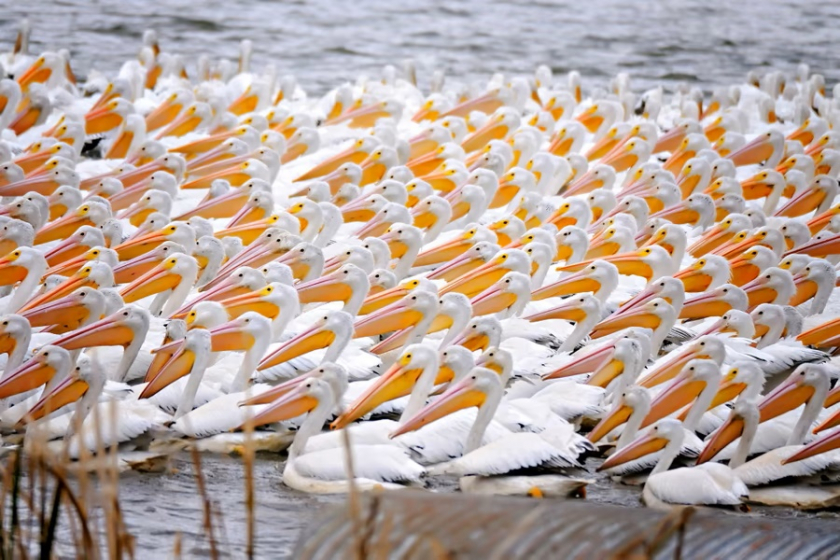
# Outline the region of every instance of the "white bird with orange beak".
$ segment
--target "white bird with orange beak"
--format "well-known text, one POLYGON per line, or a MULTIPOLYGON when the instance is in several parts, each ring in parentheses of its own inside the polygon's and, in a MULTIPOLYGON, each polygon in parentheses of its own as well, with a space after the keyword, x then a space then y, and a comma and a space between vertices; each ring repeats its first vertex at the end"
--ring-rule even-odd
POLYGON ((654 358, 658 355, 665 338, 676 322, 678 313, 664 298, 657 297, 639 306, 630 308, 611 315, 596 325, 590 335, 595 338, 608 335, 632 327, 650 328, 653 332, 651 339, 650 357, 654 358))
MULTIPOLYGON (((345 493, 349 491, 345 463, 345 449, 334 447, 308 452, 307 442, 318 433, 339 402, 347 386, 346 372, 339 368, 333 368, 326 371, 318 377, 308 376, 287 393, 265 407, 247 422, 254 426, 283 421, 307 414, 292 443, 283 473, 283 481, 287 486, 307 493, 345 493)), ((362 490, 401 488, 404 483, 418 483, 426 470, 409 459, 405 451, 390 445, 351 445, 349 452, 353 454, 355 485, 362 490)))
POLYGON ((685 432, 681 423, 672 419, 663 419, 653 426, 651 430, 611 456, 600 466, 599 470, 609 469, 662 449, 662 454, 653 470, 646 480, 642 496, 643 501, 650 507, 667 508, 673 505, 707 505, 740 506, 749 493, 747 487, 730 468, 716 463, 708 463, 694 467, 685 467, 672 470, 668 470, 680 451, 685 432))
MULTIPOLYGON (((810 457, 803 442, 810 437, 809 431, 821 411, 827 392, 830 366, 815 364, 806 364, 797 368, 785 382, 769 393, 758 404, 754 420, 744 417, 753 414, 749 409, 732 415, 711 438, 702 459, 709 460, 737 438, 741 438, 741 445, 750 445, 750 453, 765 452, 753 459, 737 466, 734 471, 748 486, 763 486, 786 478, 810 475, 837 463, 840 458, 837 453, 831 453, 801 462, 797 460, 810 457), (795 414, 801 408, 801 414, 795 414)), ((757 502, 783 503, 773 489, 768 489, 755 498, 757 502)), ((780 492, 781 497, 784 501, 784 492, 780 492)))
POLYGON ((460 483, 462 491, 483 493, 524 494, 535 486, 550 494, 566 496, 584 487, 588 481, 576 480, 559 475, 545 475, 530 477, 510 476, 511 471, 542 465, 559 468, 577 465, 577 455, 591 449, 591 444, 576 434, 569 424, 561 423, 538 434, 520 432, 508 434, 481 447, 481 441, 501 401, 503 390, 499 376, 495 371, 480 367, 473 370, 461 380, 451 385, 441 396, 405 422, 399 429, 392 433, 392 438, 410 432, 462 409, 473 407, 479 408, 472 427, 467 437, 463 457, 437 465, 429 471, 435 474, 456 474, 461 476, 460 483))
POLYGON ((344 367, 352 380, 370 379, 381 366, 381 359, 362 349, 370 343, 359 344, 351 341, 354 333, 353 324, 354 317, 343 311, 329 311, 320 316, 310 325, 303 328, 291 338, 271 348, 258 365, 255 379, 260 382, 275 382, 279 380, 286 380, 316 367, 319 363, 338 362, 344 367))
POLYGON ((147 352, 140 352, 144 345, 148 348, 153 342, 147 339, 151 319, 147 310, 134 306, 127 306, 111 314, 82 328, 67 333, 54 340, 55 344, 71 351, 84 348, 96 349, 97 358, 108 373, 108 378, 114 381, 125 381, 141 377, 147 368, 150 358, 147 352), (119 346, 123 349, 116 354, 97 347, 119 346))
POLYGON ((42 277, 47 269, 47 261, 41 252, 29 247, 21 247, 11 252, 0 260, 0 282, 4 286, 14 286, 13 294, 4 298, 5 302, 1 303, 6 312, 16 312, 23 306, 36 290, 42 277))
POLYGON ((27 433, 51 440, 64 437, 64 441, 54 443, 52 449, 57 452, 63 450, 71 458, 77 458, 84 453, 91 453, 118 445, 124 449, 140 436, 152 429, 161 427, 168 417, 154 406, 118 397, 113 390, 108 390, 108 380, 100 365, 83 354, 63 378, 45 389, 40 398, 19 421, 18 426, 26 426, 27 433))
MULTIPOLYGON (((232 399, 241 399, 249 389, 249 382, 260 358, 270 344, 270 331, 268 319, 254 312, 248 312, 237 318, 208 330, 196 329, 190 330, 184 340, 173 342, 160 349, 166 351, 175 350, 162 368, 150 379, 138 398, 143 399, 151 397, 169 385, 188 375, 186 383, 182 385, 181 399, 175 413, 176 424, 172 428, 182 433, 201 437, 237 427, 243 420, 239 408, 232 399), (220 397, 193 410, 196 395, 202 383, 234 394, 238 397, 220 397), (213 366, 210 362, 211 352, 229 352, 244 352, 238 371, 232 372, 229 361, 222 359, 213 366)), ((257 391, 266 390, 264 386, 253 389, 257 391)))

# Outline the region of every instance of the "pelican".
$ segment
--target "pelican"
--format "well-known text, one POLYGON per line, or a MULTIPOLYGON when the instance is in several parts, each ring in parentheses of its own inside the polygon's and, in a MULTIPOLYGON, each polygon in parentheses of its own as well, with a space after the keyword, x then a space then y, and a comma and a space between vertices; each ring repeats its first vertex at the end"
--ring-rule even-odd
POLYGON ((41 278, 47 269, 47 262, 43 254, 33 248, 21 247, 8 254, 0 260, 0 278, 4 286, 15 286, 13 294, 5 300, 5 309, 6 313, 18 311, 27 301, 37 288, 41 278))
POLYGON ((166 416, 153 407, 140 403, 117 400, 113 397, 102 398, 108 379, 100 365, 82 355, 75 367, 61 381, 46 388, 42 396, 21 420, 22 425, 31 424, 30 429, 45 432, 48 438, 64 436, 66 440, 62 446, 70 458, 77 458, 83 454, 82 447, 89 453, 100 449, 131 442, 165 420, 166 416), (65 408, 79 401, 73 412, 64 413, 65 408), (59 415, 43 419, 47 415, 58 411, 59 415))
POLYGON ((65 334, 54 341, 55 345, 70 350, 101 346, 123 346, 123 351, 118 363, 107 369, 109 379, 116 380, 123 380, 131 376, 130 370, 145 370, 145 364, 136 360, 149 330, 150 318, 147 310, 133 306, 127 306, 106 317, 81 328, 65 334))
POLYGON ((645 482, 642 498, 648 507, 668 508, 671 504, 740 506, 749 493, 747 487, 729 467, 715 463, 707 463, 693 467, 685 467, 672 470, 668 470, 679 453, 684 437, 684 429, 679 421, 671 419, 663 419, 653 426, 650 431, 611 456, 600 466, 599 470, 612 468, 659 450, 664 450, 655 467, 645 482))
POLYGON ((599 337, 631 327, 636 326, 653 329, 653 334, 651 341, 651 358, 655 357, 659 352, 665 337, 676 322, 677 313, 673 306, 662 298, 655 298, 640 306, 628 309, 610 316, 595 326, 591 336, 599 337))
POLYGON ((542 465, 557 468, 576 466, 578 455, 592 448, 590 443, 576 434, 566 422, 538 434, 528 433, 512 433, 481 447, 482 438, 502 399, 502 388, 499 376, 495 371, 479 367, 450 387, 437 399, 402 424, 391 436, 395 437, 410 432, 464 408, 477 407, 478 413, 467 437, 462 457, 436 466, 429 472, 433 474, 456 474, 461 476, 459 483, 463 492, 506 494, 526 494, 535 487, 545 494, 566 496, 583 487, 588 482, 557 475, 541 475, 526 477, 510 475, 511 471, 542 465))
MULTIPOLYGON (((283 472, 283 482, 291 488, 310 493, 345 493, 349 491, 344 462, 344 449, 332 448, 310 452, 306 451, 308 441, 319 432, 347 387, 347 377, 343 370, 327 370, 321 377, 311 377, 269 405, 249 421, 255 426, 293 418, 306 411, 307 416, 299 428, 289 451, 289 457, 283 472)), ((386 489, 400 488, 402 483, 418 482, 425 473, 425 469, 408 458, 405 451, 390 445, 359 445, 351 447, 357 479, 352 482, 361 490, 386 489)))

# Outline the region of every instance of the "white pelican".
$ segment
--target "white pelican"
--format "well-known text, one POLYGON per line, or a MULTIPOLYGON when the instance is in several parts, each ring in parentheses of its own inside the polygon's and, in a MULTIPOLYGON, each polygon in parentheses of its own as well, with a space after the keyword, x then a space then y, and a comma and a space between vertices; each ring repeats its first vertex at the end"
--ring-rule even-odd
MULTIPOLYGON (((298 429, 283 471, 283 482, 291 488, 310 493, 345 493, 350 490, 345 461, 345 450, 339 446, 310 452, 306 451, 308 441, 319 432, 341 397, 347 385, 346 374, 341 370, 328 370, 320 377, 310 377, 261 411, 250 420, 255 426, 295 418, 307 412, 306 418, 298 429)), ((417 483, 425 473, 425 469, 409 459, 405 451, 390 445, 353 445, 352 440, 350 450, 353 456, 354 476, 353 484, 360 490, 367 491, 382 488, 387 489, 400 488, 402 483, 417 483)))
POLYGON ((668 470, 680 451, 685 432, 680 422, 672 419, 663 419, 653 426, 650 431, 611 456, 600 466, 598 470, 608 469, 657 451, 662 450, 662 455, 646 480, 642 496, 643 501, 650 507, 666 508, 673 504, 698 505, 716 505, 739 506, 749 493, 747 487, 729 467, 715 463, 707 463, 693 467, 685 467, 672 470, 668 470))
POLYGON ((483 368, 476 368, 460 381, 452 385, 437 399, 406 421, 393 433, 393 437, 412 431, 461 409, 472 407, 479 408, 474 423, 466 439, 465 453, 462 457, 433 467, 429 472, 435 474, 459 474, 462 491, 479 493, 526 494, 536 486, 542 493, 566 496, 582 488, 588 482, 559 475, 517 476, 509 473, 525 468, 541 466, 560 468, 578 465, 577 458, 582 452, 592 449, 591 444, 576 434, 569 424, 548 429, 538 434, 522 432, 510 434, 481 447, 481 440, 501 401, 503 389, 497 372, 483 368))

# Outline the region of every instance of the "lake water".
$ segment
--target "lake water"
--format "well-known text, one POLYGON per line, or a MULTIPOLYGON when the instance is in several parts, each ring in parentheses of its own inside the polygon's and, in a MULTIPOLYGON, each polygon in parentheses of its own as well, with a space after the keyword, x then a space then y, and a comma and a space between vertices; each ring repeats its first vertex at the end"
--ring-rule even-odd
POLYGON ((0 20, 0 39, 8 49, 20 17, 29 16, 33 27, 33 50, 69 48, 76 69, 83 77, 91 67, 114 73, 123 61, 137 53, 144 29, 157 29, 163 49, 183 54, 191 66, 200 54, 236 58, 240 39, 252 39, 256 69, 271 61, 282 74, 294 74, 307 91, 319 93, 362 74, 376 75, 384 64, 397 64, 408 58, 415 60, 422 83, 435 68, 444 68, 453 80, 485 80, 494 72, 527 73, 543 62, 558 72, 578 69, 586 85, 605 84, 609 76, 622 71, 631 73, 638 87, 687 81, 707 86, 740 81, 749 69, 760 67, 791 71, 801 62, 808 62, 814 71, 823 72, 831 84, 840 78, 836 57, 836 29, 840 23, 840 3, 817 0, 765 0, 761 2, 733 2, 718 0, 579 1, 439 0, 363 0, 351 2, 309 1, 259 2, 240 0, 55 0, 2 1, 3 16, 0 20))
MULTIPOLYGON (((33 27, 32 50, 69 48, 77 75, 84 76, 91 67, 113 74, 126 59, 136 55, 144 29, 157 29, 163 49, 184 55, 191 69, 200 54, 235 59, 240 39, 254 41, 254 66, 260 68, 271 61, 282 74, 294 74, 311 95, 363 74, 376 75, 383 65, 414 59, 422 84, 435 68, 446 68, 448 79, 459 81, 484 81, 494 72, 525 74, 544 62, 560 73, 576 68, 583 75, 585 88, 603 85, 617 72, 630 72, 637 90, 657 84, 697 83, 704 88, 741 81, 748 70, 758 67, 792 72, 800 61, 810 63, 812 70, 824 73, 830 85, 840 78, 836 55, 840 2, 776 0, 749 3, 703 0, 593 1, 536 1, 519 3, 497 0, 446 1, 258 2, 239 0, 186 1, 182 0, 60 0, 3 0, 0 28, 0 49, 9 50, 20 18, 29 17, 33 27)), ((200 537, 202 512, 188 456, 174 460, 174 471, 164 474, 129 474, 122 479, 121 492, 126 520, 144 557, 164 557, 171 553, 175 532, 182 534, 182 549, 187 556, 205 556, 208 544, 200 537)), ((278 557, 290 553, 299 532, 319 506, 337 498, 309 497, 290 491, 280 484, 281 461, 263 455, 256 463, 257 551, 263 556, 278 557)), ((242 558, 245 540, 244 477, 239 459, 208 456, 203 460, 208 492, 223 520, 217 531, 222 551, 242 558)), ((590 499, 636 505, 638 492, 602 483, 590 490, 590 499)))

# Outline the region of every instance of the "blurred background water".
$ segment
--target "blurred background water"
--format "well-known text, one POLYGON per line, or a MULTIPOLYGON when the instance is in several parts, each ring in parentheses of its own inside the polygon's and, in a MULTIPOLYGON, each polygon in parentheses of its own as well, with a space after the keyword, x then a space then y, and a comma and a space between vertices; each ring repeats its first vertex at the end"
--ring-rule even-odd
POLYGON ((686 81, 706 87, 741 80, 749 69, 765 67, 792 72, 798 63, 807 62, 834 84, 840 77, 840 68, 836 63, 836 30, 840 22, 840 3, 817 0, 763 0, 759 2, 735 2, 720 0, 648 0, 641 2, 622 0, 539 0, 519 3, 508 0, 360 0, 351 2, 307 0, 277 2, 242 0, 1 0, 0 40, 8 50, 20 18, 29 17, 33 28, 33 50, 69 48, 76 71, 83 77, 91 67, 111 73, 138 51, 144 29, 157 29, 163 49, 184 55, 190 69, 200 54, 236 59, 239 41, 246 38, 254 41, 254 62, 256 69, 271 61, 282 74, 294 74, 309 93, 320 93, 363 74, 377 75, 383 65, 415 59, 422 83, 435 68, 445 68, 450 80, 485 80, 494 72, 524 74, 545 62, 557 72, 579 69, 586 85, 603 84, 618 71, 630 72, 637 88, 686 81))
MULTIPOLYGON (((113 75, 124 61, 138 53, 144 29, 156 29, 163 49, 183 55, 192 70, 199 55, 236 59, 241 39, 253 40, 255 69, 273 62, 281 74, 294 74, 309 94, 321 94, 344 81, 352 81, 361 75, 377 76, 383 66, 414 59, 423 84, 434 69, 444 68, 450 81, 483 81, 496 72, 525 75, 544 62, 559 74, 575 68, 582 74, 585 88, 604 84, 616 72, 630 72, 636 89, 687 82, 706 88, 741 81, 749 69, 777 69, 790 73, 802 61, 825 75, 830 86, 840 78, 836 57, 840 2, 776 0, 746 3, 717 0, 620 0, 511 2, 507 0, 356 0, 352 2, 311 1, 181 0, 1 0, 0 49, 10 50, 21 17, 29 18, 33 29, 31 50, 69 48, 75 72, 84 77, 91 68, 113 75)), ((202 509, 189 460, 182 457, 167 474, 128 474, 122 480, 120 489, 127 524, 137 539, 139 557, 169 557, 176 533, 180 533, 185 557, 207 556, 207 544, 201 537, 202 509)), ((282 463, 272 456, 261 456, 255 466, 257 512, 257 553, 265 558, 289 555, 300 530, 321 504, 337 499, 305 496, 281 486, 282 463)), ((239 459, 207 456, 203 461, 208 493, 218 513, 218 535, 223 553, 242 558, 245 540, 244 478, 239 459)), ((590 499, 637 506, 638 491, 601 481, 590 490, 590 499)), ((775 509, 773 515, 803 515, 793 511, 775 509)))

